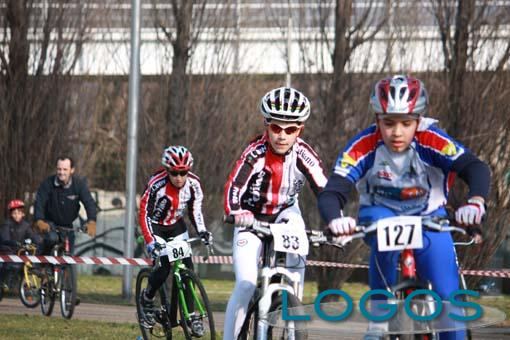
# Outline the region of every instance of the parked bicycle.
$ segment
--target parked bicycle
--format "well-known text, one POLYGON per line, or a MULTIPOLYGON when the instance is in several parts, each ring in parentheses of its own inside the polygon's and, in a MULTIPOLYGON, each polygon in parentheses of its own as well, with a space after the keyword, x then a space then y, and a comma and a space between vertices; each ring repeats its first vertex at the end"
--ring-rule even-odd
MULTIPOLYGON (((450 219, 434 217, 406 216, 397 216, 383 219, 367 226, 359 226, 360 231, 352 235, 338 238, 340 244, 344 246, 356 239, 377 234, 378 251, 401 251, 399 258, 400 275, 396 284, 391 286, 387 286, 386 290, 390 292, 395 296, 396 300, 387 302, 397 305, 399 309, 397 317, 392 319, 387 323, 381 323, 376 327, 378 331, 388 334, 389 339, 394 340, 412 339, 417 340, 433 340, 438 339, 439 330, 434 322, 415 322, 409 319, 402 321, 398 316, 405 315, 403 311, 404 301, 410 294, 419 289, 434 290, 432 284, 421 279, 416 270, 416 263, 413 249, 422 247, 422 229, 435 232, 458 232, 466 235, 466 229, 450 225, 450 219)), ((434 298, 428 295, 419 295, 414 297, 411 306, 414 314, 420 316, 428 316, 434 314, 436 310, 436 304, 434 298)), ((464 277, 460 273, 460 281, 461 289, 467 289, 464 277)), ((468 242, 457 242, 453 245, 470 245, 474 243, 474 237, 468 242)), ((468 339, 472 338, 470 331, 466 330, 468 339)))
MULTIPOLYGON (((40 294, 41 306, 42 314, 48 316, 52 314, 56 298, 59 296, 60 300, 61 313, 64 318, 71 319, 77 302, 77 276, 75 266, 68 264, 62 264, 58 263, 45 266, 45 270, 42 273, 42 278, 40 294)), ((78 228, 55 227, 58 237, 58 242, 52 247, 51 255, 56 256, 71 256, 69 234, 74 230, 82 232, 86 232, 86 226, 84 225, 78 228)))
MULTIPOLYGON (((172 339, 172 328, 181 326, 185 339, 201 338, 214 340, 216 338, 214 320, 209 300, 202 282, 195 272, 185 266, 182 260, 192 256, 192 246, 204 242, 199 236, 185 240, 168 239, 162 246, 159 257, 155 259, 154 268, 144 268, 138 273, 136 281, 136 297, 137 315, 142 335, 145 340, 156 338, 172 339), (150 274, 161 265, 160 260, 161 256, 168 256, 169 261, 172 265, 171 275, 159 290, 155 299, 154 318, 156 323, 153 327, 145 324, 143 311, 140 301, 141 294, 147 285, 150 274), (180 313, 177 317, 177 308, 180 313)), ((209 243, 207 255, 212 250, 209 243)))
MULTIPOLYGON (((291 272, 286 266, 286 253, 292 253, 304 256, 308 254, 310 244, 317 246, 323 244, 336 245, 331 242, 331 236, 327 237, 322 231, 306 230, 296 230, 286 223, 269 223, 256 220, 249 231, 258 236, 262 242, 262 256, 261 271, 256 290, 249 305, 245 321, 241 329, 238 339, 292 339, 303 340, 308 338, 308 333, 306 329, 306 323, 281 320, 275 320, 271 316, 279 315, 278 311, 282 309, 282 292, 286 291, 287 306, 290 313, 298 315, 303 314, 304 308, 298 297, 298 293, 300 289, 300 278, 298 273, 291 272)), ((234 224, 234 216, 226 216, 225 223, 234 224)))

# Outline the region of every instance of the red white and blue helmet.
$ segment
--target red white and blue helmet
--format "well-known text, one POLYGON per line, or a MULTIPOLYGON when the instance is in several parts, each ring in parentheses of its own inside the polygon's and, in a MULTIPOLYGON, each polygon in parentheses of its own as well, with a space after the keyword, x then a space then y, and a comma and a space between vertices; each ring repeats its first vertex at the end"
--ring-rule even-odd
POLYGON ((416 117, 422 116, 426 114, 428 107, 428 95, 424 84, 419 80, 415 78, 401 75, 396 75, 392 77, 388 77, 377 82, 370 97, 370 105, 373 112, 379 115, 412 115, 416 117))
POLYGON ((290 122, 303 122, 307 120, 311 112, 310 103, 307 97, 297 90, 290 87, 282 87, 271 90, 262 97, 260 105, 260 110, 263 116, 267 119, 273 119, 290 122))
POLYGON ((182 146, 168 146, 164 151, 162 157, 162 165, 169 170, 176 171, 184 170, 188 170, 192 167, 193 163, 193 158, 191 153, 186 147, 182 146))
POLYGON ((7 207, 9 211, 20 208, 24 208, 25 206, 24 202, 22 200, 18 199, 14 199, 9 202, 7 207))

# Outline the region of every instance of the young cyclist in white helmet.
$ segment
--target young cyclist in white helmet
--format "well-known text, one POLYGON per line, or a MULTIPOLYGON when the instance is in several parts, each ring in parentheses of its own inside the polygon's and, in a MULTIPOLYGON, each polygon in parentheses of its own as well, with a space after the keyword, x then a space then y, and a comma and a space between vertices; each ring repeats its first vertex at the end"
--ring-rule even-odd
MULTIPOLYGON (((428 108, 428 95, 423 83, 415 78, 397 75, 380 80, 375 86, 370 98, 370 107, 375 114, 376 122, 353 138, 339 154, 326 186, 319 196, 319 209, 330 230, 336 235, 347 235, 353 233, 357 222, 353 218, 341 215, 341 211, 347 203, 350 193, 355 187, 360 195, 359 221, 363 223, 399 215, 421 215, 446 216, 445 204, 456 174, 469 185, 468 201, 457 210, 455 216, 456 222, 462 225, 479 225, 486 211, 485 201, 488 195, 490 183, 490 171, 487 165, 481 161, 462 145, 435 126, 436 120, 424 117, 428 108)), ((447 299, 450 293, 459 289, 458 268, 451 233, 437 233, 424 231, 423 249, 414 249, 420 278, 431 282, 434 289, 443 300, 447 299)), ((396 284, 398 252, 379 252, 376 237, 370 237, 367 242, 371 247, 369 277, 370 289, 385 289, 384 280, 390 285, 396 284)), ((465 331, 440 333, 440 339, 463 339, 465 331)))
MULTIPOLYGON (((193 158, 189 150, 182 146, 170 146, 165 149, 162 156, 162 168, 152 175, 141 198, 139 216, 140 225, 149 254, 153 257, 157 256, 159 251, 158 243, 172 237, 176 239, 189 239, 187 227, 183 219, 184 214, 187 208, 191 223, 201 237, 207 242, 212 241, 212 236, 206 229, 202 212, 203 191, 199 177, 190 171, 193 164, 193 158)), ((161 256, 161 267, 152 272, 148 280, 148 286, 141 295, 141 303, 144 314, 144 322, 148 328, 155 324, 153 310, 153 302, 155 294, 167 278, 172 268, 167 256, 161 256)), ((183 260, 187 267, 193 269, 193 265, 190 258, 183 260)))
MULTIPOLYGON (((243 229, 253 224, 254 219, 272 222, 281 222, 285 220, 294 227, 304 229, 305 225, 298 204, 298 197, 306 179, 316 195, 321 191, 326 182, 321 160, 311 147, 299 137, 310 114, 310 101, 300 92, 290 87, 280 87, 272 90, 262 97, 260 107, 266 129, 265 133, 255 138, 243 152, 234 167, 225 185, 224 207, 226 215, 234 215, 236 228, 233 243, 234 268, 236 280, 235 287, 227 306, 224 328, 224 339, 234 339, 238 336, 246 315, 249 302, 255 290, 258 272, 258 262, 261 250, 261 241, 257 236, 243 229)), ((301 284, 304 279, 304 261, 297 256, 287 255, 287 264, 292 270, 301 274, 301 284)))

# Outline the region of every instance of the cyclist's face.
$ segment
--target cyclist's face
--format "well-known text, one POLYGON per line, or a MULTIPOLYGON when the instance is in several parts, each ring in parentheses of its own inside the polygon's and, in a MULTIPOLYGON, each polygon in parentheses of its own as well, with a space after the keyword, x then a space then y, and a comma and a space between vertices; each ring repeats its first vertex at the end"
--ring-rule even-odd
POLYGON ((185 175, 184 172, 179 172, 173 173, 167 170, 167 173, 170 179, 171 184, 175 187, 179 189, 183 187, 185 184, 188 176, 186 171, 185 175))
POLYGON ((297 138, 300 134, 303 129, 303 125, 299 125, 295 123, 291 123, 272 120, 266 127, 272 149, 277 154, 283 155, 293 146, 297 138))
POLYGON ((15 209, 11 211, 11 217, 16 223, 20 223, 22 219, 23 219, 25 215, 23 209, 15 209))
POLYGON ((419 120, 414 118, 404 117, 388 117, 380 118, 376 121, 385 144, 392 152, 403 152, 408 148, 414 137, 418 124, 419 120))
POLYGON ((57 163, 57 179, 65 185, 68 184, 75 169, 71 167, 71 163, 69 159, 66 159, 62 160, 58 160, 57 163))

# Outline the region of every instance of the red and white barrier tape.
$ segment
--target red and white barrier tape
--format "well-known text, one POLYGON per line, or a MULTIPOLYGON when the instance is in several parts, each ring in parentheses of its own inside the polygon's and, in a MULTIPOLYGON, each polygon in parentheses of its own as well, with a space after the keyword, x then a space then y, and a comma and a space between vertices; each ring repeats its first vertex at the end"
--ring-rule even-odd
MULTIPOLYGON (((23 263, 28 261, 34 263, 69 264, 88 264, 144 266, 152 264, 152 260, 143 258, 106 257, 67 256, 58 257, 50 256, 28 256, 6 255, 0 255, 0 262, 4 262, 23 263)), ((497 270, 461 270, 464 275, 491 277, 500 278, 510 278, 510 269, 499 269, 497 270)), ((367 269, 369 265, 357 264, 352 264, 312 260, 308 260, 306 265, 311 266, 339 268, 345 268, 354 269, 358 268, 367 269)), ((194 263, 221 264, 232 264, 233 260, 231 256, 210 256, 205 262, 202 256, 193 256, 192 258, 194 263)))
POLYGON ((63 256, 62 257, 48 256, 28 256, 6 255, 0 255, 0 262, 8 262, 23 263, 28 261, 34 263, 68 264, 92 264, 115 265, 131 265, 136 266, 151 265, 152 261, 149 259, 138 258, 108 257, 63 256))

